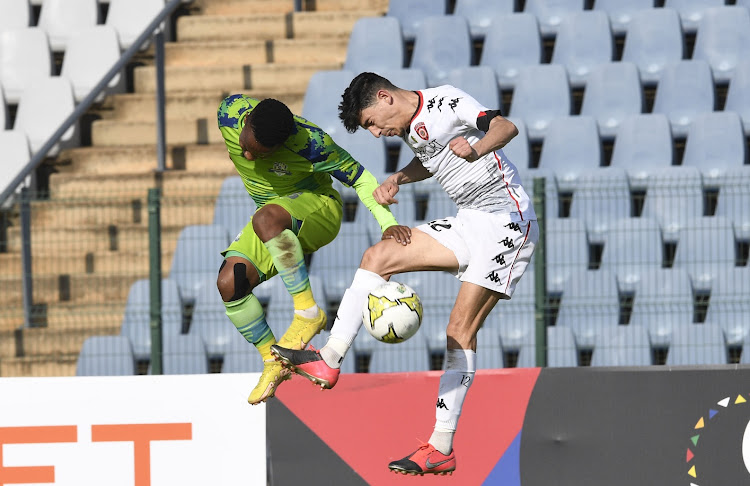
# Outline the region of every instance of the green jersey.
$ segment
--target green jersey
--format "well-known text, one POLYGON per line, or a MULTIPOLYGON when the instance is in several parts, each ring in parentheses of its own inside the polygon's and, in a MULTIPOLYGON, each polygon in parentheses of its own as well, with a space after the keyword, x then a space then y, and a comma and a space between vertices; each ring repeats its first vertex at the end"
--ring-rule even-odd
POLYGON ((336 144, 328 134, 316 125, 298 115, 294 116, 295 130, 279 149, 268 156, 251 161, 244 158, 239 143, 239 135, 244 126, 246 117, 260 101, 240 94, 235 94, 224 99, 218 109, 218 125, 226 144, 230 157, 243 181, 248 192, 259 208, 271 199, 304 191, 334 194, 331 176, 345 185, 355 189, 360 199, 376 218, 382 231, 397 223, 387 206, 378 205, 371 193, 379 186, 377 179, 345 150, 336 144))

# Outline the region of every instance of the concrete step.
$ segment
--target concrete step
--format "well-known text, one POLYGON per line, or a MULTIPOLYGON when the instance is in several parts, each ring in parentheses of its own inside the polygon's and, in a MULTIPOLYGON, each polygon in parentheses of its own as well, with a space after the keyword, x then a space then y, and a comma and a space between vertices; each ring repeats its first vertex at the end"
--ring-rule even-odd
POLYGON ((37 357, 7 358, 0 359, 0 376, 5 377, 46 377, 75 376, 78 353, 72 354, 65 354, 59 353, 58 355, 37 357))
POLYGON ((389 0, 313 0, 314 6, 314 10, 319 12, 324 11, 333 11, 337 12, 350 10, 357 11, 365 11, 369 10, 374 11, 380 14, 386 14, 388 8, 389 0))
POLYGON ((348 42, 347 38, 322 38, 320 39, 285 39, 263 40, 224 40, 184 41, 165 44, 166 66, 250 65, 269 63, 284 64, 309 63, 337 63, 341 64, 345 61, 348 42))
POLYGON ((200 14, 205 15, 232 15, 254 13, 289 13, 294 11, 294 0, 193 0, 191 7, 197 9, 200 14))
MULTIPOLYGON (((34 277, 33 282, 34 304, 46 303, 48 308, 55 303, 64 302, 80 304, 98 304, 125 301, 132 283, 141 278, 146 278, 148 274, 136 274, 131 272, 126 274, 112 274, 104 275, 98 274, 42 275, 34 277)), ((21 277, 7 277, 0 279, 0 287, 6 291, 0 297, 0 304, 11 306, 16 305, 20 306, 22 290, 21 277)))
MULTIPOLYGON (((276 93, 287 91, 294 93, 303 93, 312 75, 321 70, 336 70, 341 68, 342 63, 271 64, 206 66, 165 66, 165 90, 171 94, 211 90, 223 92, 229 87, 234 87, 237 93, 249 90, 264 91, 276 93)), ((139 66, 134 71, 134 91, 138 93, 155 93, 155 66, 139 66)))
POLYGON ((80 325, 75 328, 62 329, 46 328, 28 328, 23 330, 21 340, 23 356, 30 357, 53 357, 60 354, 67 355, 78 355, 85 340, 89 337, 95 335, 110 335, 119 334, 120 327, 119 322, 115 325, 100 325, 93 327, 80 325))
MULTIPOLYGON (((152 144, 157 144, 157 129, 155 121, 148 122, 144 121, 97 120, 92 123, 92 145, 97 147, 106 146, 122 146, 152 144)), ((174 144, 221 143, 223 139, 216 125, 215 117, 210 118, 190 119, 176 119, 166 120, 165 130, 167 144, 174 144)))
MULTIPOLYGON (((127 252, 111 251, 88 251, 84 248, 73 248, 70 253, 42 254, 32 255, 32 275, 39 276, 54 274, 98 274, 121 273, 126 270, 138 274, 149 274, 149 250, 127 252)), ((17 253, 5 253, 0 255, 0 277, 11 277, 21 275, 21 256, 17 253)), ((161 256, 162 272, 168 273, 175 248, 166 248, 162 245, 161 256)))
POLYGON ((378 16, 383 14, 377 10, 367 9, 365 10, 331 11, 306 11, 287 14, 204 15, 186 16, 179 17, 177 21, 177 41, 220 40, 253 40, 286 39, 348 38, 357 19, 366 16, 378 16))

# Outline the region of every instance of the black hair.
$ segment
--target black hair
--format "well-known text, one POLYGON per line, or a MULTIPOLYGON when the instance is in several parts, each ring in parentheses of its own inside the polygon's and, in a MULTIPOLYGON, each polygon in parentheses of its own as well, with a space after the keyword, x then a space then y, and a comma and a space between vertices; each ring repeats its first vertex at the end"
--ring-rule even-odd
POLYGON ((372 72, 365 72, 356 76, 342 95, 342 100, 339 106, 339 116, 348 132, 353 134, 360 126, 360 119, 362 110, 372 105, 376 102, 376 96, 378 91, 382 89, 391 90, 399 89, 387 79, 372 72))
POLYGON ((271 98, 267 98, 259 102, 249 114, 244 127, 250 127, 257 141, 265 147, 274 147, 282 143, 294 132, 295 126, 295 122, 292 113, 286 105, 280 101, 271 98))

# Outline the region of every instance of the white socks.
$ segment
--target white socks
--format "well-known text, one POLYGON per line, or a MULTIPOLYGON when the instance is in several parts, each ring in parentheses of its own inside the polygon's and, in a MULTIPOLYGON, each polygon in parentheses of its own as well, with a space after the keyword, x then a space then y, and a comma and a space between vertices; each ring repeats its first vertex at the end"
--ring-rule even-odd
POLYGON ((387 281, 379 275, 361 268, 356 271, 351 285, 345 292, 340 305, 331 331, 331 335, 326 345, 320 351, 321 356, 329 367, 339 368, 347 352, 352 345, 362 325, 362 310, 370 290, 387 281))
POLYGON ((473 382, 476 369, 476 354, 473 350, 455 349, 447 349, 445 357, 445 370, 440 380, 438 398, 436 404, 436 423, 434 431, 430 439, 429 443, 442 453, 448 455, 452 449, 453 438, 466 396, 469 388, 473 382))

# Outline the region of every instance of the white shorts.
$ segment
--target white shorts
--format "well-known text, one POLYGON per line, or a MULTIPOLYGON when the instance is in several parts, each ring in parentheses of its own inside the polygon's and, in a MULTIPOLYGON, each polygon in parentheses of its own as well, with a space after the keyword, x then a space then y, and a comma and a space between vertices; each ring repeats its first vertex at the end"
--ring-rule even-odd
POLYGON ((471 209, 460 209, 456 216, 436 220, 417 226, 417 228, 432 237, 455 254, 459 264, 458 270, 455 274, 459 280, 472 283, 503 294, 501 298, 510 299, 518 282, 531 260, 539 234, 538 226, 536 220, 511 222, 506 214, 493 214, 471 209))

